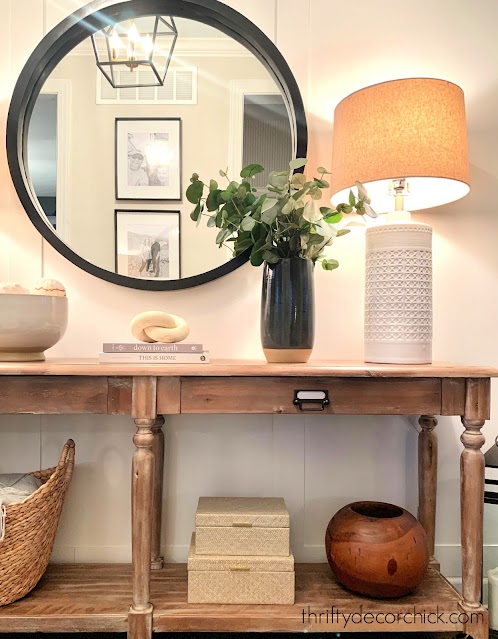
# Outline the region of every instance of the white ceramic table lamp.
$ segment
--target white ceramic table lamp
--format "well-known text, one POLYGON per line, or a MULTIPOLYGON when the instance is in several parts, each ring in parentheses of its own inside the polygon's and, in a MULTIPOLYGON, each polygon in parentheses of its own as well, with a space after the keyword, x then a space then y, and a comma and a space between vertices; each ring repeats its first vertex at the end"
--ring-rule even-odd
POLYGON ((366 186, 374 210, 388 213, 379 225, 367 229, 366 236, 365 362, 419 364, 432 362, 432 230, 429 225, 412 222, 410 213, 404 208, 415 210, 435 207, 461 198, 469 192, 469 168, 463 91, 453 83, 438 79, 415 78, 391 81, 371 86, 351 94, 339 103, 335 110, 331 185, 334 205, 347 200, 349 190, 358 180, 366 186))

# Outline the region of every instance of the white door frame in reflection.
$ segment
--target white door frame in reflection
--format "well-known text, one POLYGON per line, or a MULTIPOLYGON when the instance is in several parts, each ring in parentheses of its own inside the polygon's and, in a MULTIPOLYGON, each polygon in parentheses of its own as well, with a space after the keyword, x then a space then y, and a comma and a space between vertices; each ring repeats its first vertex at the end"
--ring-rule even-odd
MULTIPOLYGON (((230 173, 235 176, 239 175, 242 168, 243 158, 243 140, 244 118, 244 99, 246 95, 255 95, 264 94, 281 96, 281 94, 276 88, 275 82, 271 80, 247 80, 232 80, 230 87, 230 107, 229 140, 228 156, 230 173)), ((295 144, 293 140, 293 149, 295 144)))
POLYGON ((72 90, 71 81, 63 79, 48 79, 39 94, 57 95, 57 138, 56 142, 57 154, 56 213, 57 233, 65 243, 69 243, 71 239, 69 221, 71 217, 71 200, 70 196, 71 188, 70 153, 72 132, 71 127, 71 112, 72 90))

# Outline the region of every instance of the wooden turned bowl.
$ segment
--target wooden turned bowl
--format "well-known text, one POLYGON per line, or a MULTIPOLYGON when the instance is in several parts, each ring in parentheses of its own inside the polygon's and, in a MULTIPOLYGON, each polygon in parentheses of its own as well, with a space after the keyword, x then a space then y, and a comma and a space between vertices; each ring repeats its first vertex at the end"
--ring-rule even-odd
POLYGON ((422 526, 414 516, 400 507, 386 503, 365 501, 352 503, 339 510, 331 520, 327 528, 325 542, 328 561, 338 581, 351 591, 376 598, 393 598, 405 595, 414 590, 423 579, 428 565, 429 555, 426 534, 422 526))

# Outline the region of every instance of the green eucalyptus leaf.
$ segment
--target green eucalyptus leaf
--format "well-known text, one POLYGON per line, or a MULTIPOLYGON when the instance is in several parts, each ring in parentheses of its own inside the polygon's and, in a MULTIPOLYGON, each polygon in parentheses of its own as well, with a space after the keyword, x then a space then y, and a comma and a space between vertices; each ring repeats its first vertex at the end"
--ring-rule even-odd
POLYGON ((278 211, 278 201, 273 198, 266 198, 262 201, 261 208, 261 220, 267 224, 272 224, 278 211))
POLYGON ((311 246, 318 245, 322 245, 324 242, 324 238, 321 234, 315 233, 310 233, 308 239, 307 244, 311 246))
POLYGON ((271 172, 269 176, 269 185, 278 191, 282 191, 287 190, 289 181, 289 176, 287 172, 271 172))
POLYGON ((261 221, 269 226, 271 226, 275 221, 278 215, 278 211, 279 209, 277 203, 263 211, 261 215, 261 221))
POLYGON ((360 181, 356 181, 355 184, 357 188, 358 192, 358 197, 362 200, 368 204, 371 204, 371 201, 367 191, 365 187, 360 181))
POLYGON ((243 231, 251 231, 254 227, 256 223, 254 219, 249 215, 249 216, 243 218, 242 222, 241 222, 240 226, 243 231))
POLYGON ((199 175, 197 173, 193 173, 190 179, 190 182, 193 183, 199 180, 199 175))
POLYGON ((289 167, 291 170, 295 170, 299 169, 303 167, 307 164, 307 159, 303 158, 298 158, 291 160, 289 163, 289 167))
POLYGON ((262 256, 264 261, 265 261, 271 264, 275 264, 279 262, 280 258, 277 253, 269 250, 264 250, 262 256))
POLYGON ((334 270, 339 267, 339 263, 337 260, 331 259, 326 259, 322 260, 322 268, 325 270, 329 271, 334 270))
POLYGON ((336 224, 340 222, 343 218, 343 214, 337 212, 330 215, 328 215, 324 217, 324 221, 329 224, 336 224))
POLYGON ((352 190, 350 190, 348 200, 351 207, 354 207, 356 202, 356 199, 354 194, 352 190))
POLYGON ((192 212, 191 211, 190 218, 195 222, 199 221, 201 215, 202 209, 200 202, 199 201, 192 212))
POLYGON ((202 197, 203 193, 204 184, 199 180, 194 180, 189 186, 186 191, 186 196, 189 202, 193 204, 199 203, 202 197))
POLYGON ((337 233, 337 237, 338 237, 342 236, 351 232, 350 229, 342 228, 344 229, 340 229, 337 233))
POLYGON ((265 239, 261 238, 254 245, 251 252, 250 261, 253 266, 259 266, 264 262, 263 255, 263 247, 265 243, 265 239))
POLYGON ((220 245, 231 236, 232 232, 230 229, 224 228, 226 229, 221 229, 217 235, 216 239, 216 243, 220 245))
POLYGON ((255 245, 260 241, 263 243, 259 246, 263 246, 266 240, 267 230, 263 224, 256 224, 251 232, 251 236, 255 245))
POLYGON ((330 207, 328 207, 324 206, 319 209, 323 216, 325 217, 336 214, 337 210, 330 207))
POLYGON ((211 178, 209 188, 210 192, 212 192, 218 189, 218 184, 216 180, 212 179, 211 178))
POLYGON ((235 244, 234 248, 236 252, 236 254, 240 254, 241 253, 254 244, 252 238, 246 238, 242 239, 238 239, 235 244))
POLYGON ((303 188, 306 181, 306 178, 304 174, 300 173, 295 173, 292 177, 291 182, 291 186, 294 188, 299 190, 303 188))
POLYGON ((229 186, 228 188, 223 191, 222 191, 220 195, 221 199, 225 202, 229 202, 234 196, 236 191, 233 187, 229 186))
POLYGON ((296 200, 295 202, 294 198, 290 197, 285 203, 281 209, 281 213, 284 215, 289 215, 295 208, 296 200))
POLYGON ((210 216, 207 222, 207 227, 211 228, 216 226, 216 215, 210 216))
POLYGON ((306 195, 307 189, 304 188, 298 191, 292 196, 296 202, 297 202, 306 195))
POLYGON ((210 212, 217 210, 219 206, 220 201, 220 197, 219 197, 222 192, 220 189, 215 189, 217 190, 210 191, 206 199, 206 203, 207 209, 210 212))
POLYGON ((323 167, 318 167, 317 172, 323 175, 329 175, 331 174, 330 171, 329 171, 323 167))
POLYGON ((227 221, 227 222, 231 223, 234 227, 238 227, 242 219, 241 215, 237 213, 233 213, 228 216, 227 221))
POLYGON ((245 198, 247 194, 247 191, 244 186, 240 185, 237 190, 235 194, 236 199, 243 201, 245 198))
POLYGON ((254 176, 264 171, 264 167, 259 164, 249 164, 240 171, 240 177, 245 178, 254 178, 254 176))
POLYGON ((289 249, 292 253, 296 253, 300 247, 299 242, 299 235, 295 233, 290 237, 289 242, 289 249))

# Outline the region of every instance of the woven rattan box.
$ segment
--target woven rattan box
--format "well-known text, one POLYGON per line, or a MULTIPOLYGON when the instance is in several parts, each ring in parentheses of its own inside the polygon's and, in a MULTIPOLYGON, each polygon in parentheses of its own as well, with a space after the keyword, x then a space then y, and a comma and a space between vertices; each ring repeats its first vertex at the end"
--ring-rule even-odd
POLYGON ((277 556, 288 557, 290 553, 290 540, 289 517, 284 498, 228 497, 200 497, 198 504, 195 521, 196 527, 196 555, 277 556))
POLYGON ((196 553, 195 533, 193 535, 188 560, 188 603, 237 604, 293 604, 295 595, 295 583, 294 558, 292 554, 286 557, 254 556, 200 555, 196 553))

